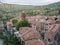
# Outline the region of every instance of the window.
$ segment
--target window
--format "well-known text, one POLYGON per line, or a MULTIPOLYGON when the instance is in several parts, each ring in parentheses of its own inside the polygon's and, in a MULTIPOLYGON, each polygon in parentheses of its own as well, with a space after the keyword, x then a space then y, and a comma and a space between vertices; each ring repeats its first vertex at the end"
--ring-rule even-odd
POLYGON ((46 23, 44 26, 44 29, 48 29, 49 28, 49 24, 46 23))
POLYGON ((49 42, 52 40, 48 39, 49 42))

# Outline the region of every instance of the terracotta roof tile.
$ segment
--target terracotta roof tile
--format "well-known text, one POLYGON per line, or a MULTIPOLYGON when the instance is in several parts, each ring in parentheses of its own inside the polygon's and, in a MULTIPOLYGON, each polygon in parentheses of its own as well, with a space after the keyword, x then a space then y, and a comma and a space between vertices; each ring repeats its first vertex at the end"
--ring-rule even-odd
POLYGON ((21 29, 19 30, 21 34, 23 39, 25 40, 36 39, 40 39, 40 34, 35 30, 31 28, 27 27, 21 27, 23 28, 19 28, 21 29))
POLYGON ((47 23, 51 24, 55 24, 57 22, 53 20, 47 20, 47 23))
POLYGON ((39 39, 35 40, 30 40, 25 42, 25 45, 45 45, 43 41, 39 39))
POLYGON ((46 32, 45 37, 48 39, 53 40, 54 36, 55 36, 55 32, 56 32, 59 26, 60 25, 55 25, 53 26, 46 32))

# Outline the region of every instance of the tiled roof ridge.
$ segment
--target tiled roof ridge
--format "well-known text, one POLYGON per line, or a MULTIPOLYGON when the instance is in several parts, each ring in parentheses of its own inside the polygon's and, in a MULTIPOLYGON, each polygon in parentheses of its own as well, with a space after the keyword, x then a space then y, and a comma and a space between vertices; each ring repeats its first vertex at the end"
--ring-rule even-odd
POLYGON ((56 24, 52 25, 50 29, 49 28, 50 31, 54 29, 56 25, 54 25, 56 24))
POLYGON ((23 36, 28 33, 32 31, 30 30, 26 32, 23 34, 23 36))
POLYGON ((52 29, 54 29, 56 26, 57 25, 53 25, 52 29))
MULTIPOLYGON (((38 40, 38 39, 34 38, 27 40, 24 41, 36 40, 38 40)), ((40 38, 39 41, 40 40, 41 40, 40 38)))
POLYGON ((24 41, 27 42, 29 45, 36 45, 36 42, 38 43, 38 45, 45 45, 44 42, 41 40, 40 39, 33 39, 33 40, 24 41), (32 44, 30 44, 31 42, 32 44), (32 41, 32 42, 31 41, 32 41))
MULTIPOLYGON (((29 29, 24 29, 27 31, 25 32, 23 29, 19 29, 22 30, 26 33, 24 33, 22 32, 21 34, 22 36, 25 41, 28 40, 39 39, 40 39, 40 38, 39 32, 35 30, 28 27, 29 28, 29 29), (24 37, 28 34, 30 36, 26 37, 24 37), (39 36, 37 36, 38 34, 39 36), (32 32, 34 33, 31 33, 32 32), (34 37, 31 37, 32 36, 34 37), (28 39, 27 40, 27 38, 28 38, 28 39)), ((28 28, 26 26, 25 28, 28 28)))

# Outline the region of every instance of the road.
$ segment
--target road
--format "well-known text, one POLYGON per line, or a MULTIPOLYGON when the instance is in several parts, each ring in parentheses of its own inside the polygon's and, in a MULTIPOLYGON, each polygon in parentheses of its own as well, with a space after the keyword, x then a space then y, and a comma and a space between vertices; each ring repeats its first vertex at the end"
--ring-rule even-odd
POLYGON ((0 45, 3 45, 3 41, 4 40, 0 39, 0 45))

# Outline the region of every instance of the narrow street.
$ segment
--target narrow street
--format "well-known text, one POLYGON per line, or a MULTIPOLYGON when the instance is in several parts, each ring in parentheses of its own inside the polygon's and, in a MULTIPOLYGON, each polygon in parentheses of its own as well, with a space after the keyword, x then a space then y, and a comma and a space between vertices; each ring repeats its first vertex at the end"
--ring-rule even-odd
POLYGON ((4 40, 0 39, 0 45, 3 45, 3 41, 4 40))

